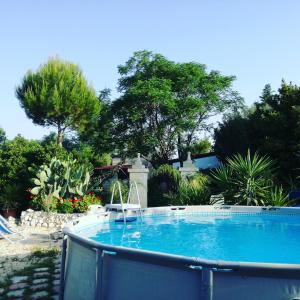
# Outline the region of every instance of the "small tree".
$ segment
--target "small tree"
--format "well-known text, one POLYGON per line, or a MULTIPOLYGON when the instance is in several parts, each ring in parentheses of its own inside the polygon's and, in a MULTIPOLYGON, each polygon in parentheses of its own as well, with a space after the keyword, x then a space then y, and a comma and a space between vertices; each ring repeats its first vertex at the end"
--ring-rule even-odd
POLYGON ((55 58, 50 58, 47 63, 43 65, 34 73, 30 71, 25 75, 20 85, 16 89, 16 95, 20 102, 22 108, 24 108, 26 115, 36 124, 43 126, 53 126, 57 128, 57 144, 62 147, 63 138, 67 129, 72 130, 83 131, 98 117, 100 110, 100 103, 96 96, 94 89, 88 85, 86 80, 82 72, 77 65, 55 58))

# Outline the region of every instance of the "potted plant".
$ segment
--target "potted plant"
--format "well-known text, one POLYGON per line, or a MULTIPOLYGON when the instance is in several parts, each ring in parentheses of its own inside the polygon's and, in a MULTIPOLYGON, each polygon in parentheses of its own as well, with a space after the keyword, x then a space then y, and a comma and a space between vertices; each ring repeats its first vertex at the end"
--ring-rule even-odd
POLYGON ((19 195, 19 187, 14 184, 10 184, 12 185, 7 185, 6 187, 0 196, 0 201, 1 215, 3 215, 6 219, 10 216, 15 218, 16 216, 18 204, 17 198, 19 195))

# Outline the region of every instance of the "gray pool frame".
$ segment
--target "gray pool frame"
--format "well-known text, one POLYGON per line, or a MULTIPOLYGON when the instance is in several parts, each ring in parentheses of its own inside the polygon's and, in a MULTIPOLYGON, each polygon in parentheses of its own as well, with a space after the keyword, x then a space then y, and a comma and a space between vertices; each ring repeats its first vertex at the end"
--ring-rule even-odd
MULTIPOLYGON (((158 300, 201 299, 205 300, 234 299, 253 300, 300 299, 300 264, 283 264, 223 261, 202 259, 110 245, 98 243, 80 235, 78 231, 89 224, 102 223, 121 216, 116 213, 105 213, 97 215, 84 217, 64 228, 64 237, 62 249, 62 257, 60 287, 60 300, 95 299, 100 300, 125 300, 129 299, 158 300)), ((251 207, 220 205, 222 206, 198 206, 149 208, 144 210, 144 216, 161 215, 177 216, 201 212, 210 214, 223 215, 237 214, 250 215, 264 214, 300 216, 300 208, 251 207)))

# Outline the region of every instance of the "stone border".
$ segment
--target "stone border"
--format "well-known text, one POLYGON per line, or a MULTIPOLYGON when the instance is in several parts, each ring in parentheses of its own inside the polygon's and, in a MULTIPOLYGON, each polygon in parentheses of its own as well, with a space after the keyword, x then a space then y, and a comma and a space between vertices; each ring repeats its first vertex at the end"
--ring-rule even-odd
POLYGON ((62 228, 64 227, 66 223, 73 221, 81 217, 86 215, 86 213, 66 214, 57 213, 53 212, 35 211, 34 211, 30 209, 26 210, 21 213, 20 221, 21 219, 21 224, 27 226, 34 226, 52 228, 62 228))

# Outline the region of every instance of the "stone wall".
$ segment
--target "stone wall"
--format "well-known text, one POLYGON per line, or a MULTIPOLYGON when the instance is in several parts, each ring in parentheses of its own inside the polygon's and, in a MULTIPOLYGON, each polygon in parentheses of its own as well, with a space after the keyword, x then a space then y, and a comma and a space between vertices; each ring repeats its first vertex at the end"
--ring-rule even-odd
POLYGON ((86 214, 81 213, 73 214, 61 214, 53 212, 48 213, 43 211, 34 211, 30 209, 27 210, 22 212, 21 215, 21 223, 22 225, 31 226, 36 226, 52 228, 60 228, 64 227, 65 224, 82 216, 86 214))

